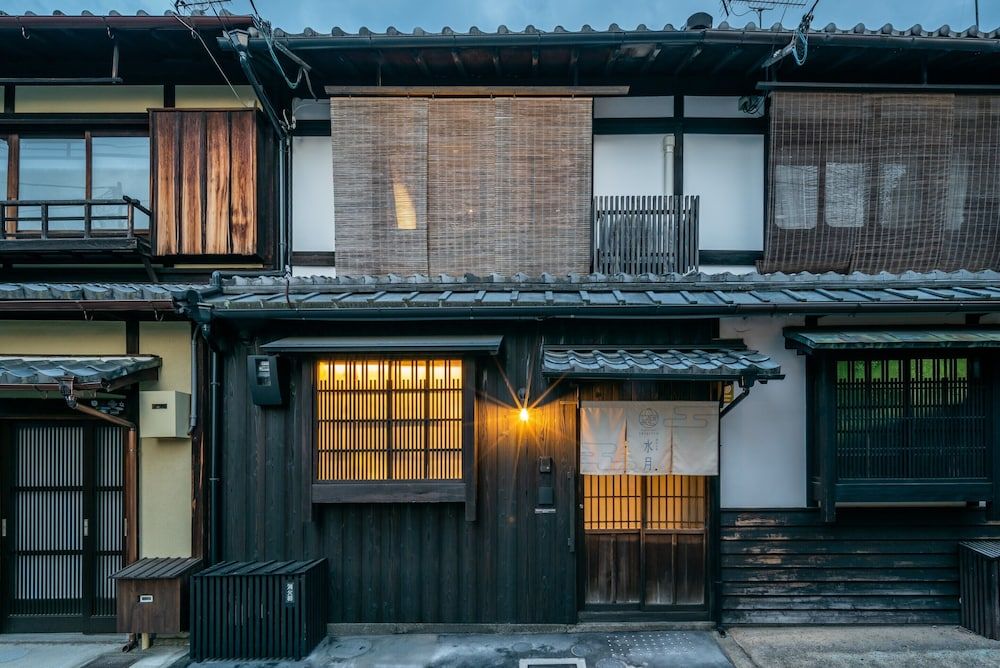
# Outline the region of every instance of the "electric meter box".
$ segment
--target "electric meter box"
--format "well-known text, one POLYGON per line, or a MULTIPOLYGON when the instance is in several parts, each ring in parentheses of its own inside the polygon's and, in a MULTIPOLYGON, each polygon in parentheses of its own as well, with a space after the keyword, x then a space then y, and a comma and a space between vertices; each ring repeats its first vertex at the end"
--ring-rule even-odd
POLYGON ((248 383, 253 403, 258 406, 279 406, 284 405, 284 377, 283 360, 277 356, 263 355, 248 355, 247 362, 248 383))
POLYGON ((139 425, 141 437, 158 438, 184 438, 188 436, 190 413, 190 394, 176 391, 140 391, 140 398, 139 425))

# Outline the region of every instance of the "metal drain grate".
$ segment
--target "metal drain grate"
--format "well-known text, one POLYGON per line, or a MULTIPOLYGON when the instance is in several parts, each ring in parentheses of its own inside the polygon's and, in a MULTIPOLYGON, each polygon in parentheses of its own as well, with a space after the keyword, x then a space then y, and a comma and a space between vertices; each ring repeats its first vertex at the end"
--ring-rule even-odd
POLYGON ((537 666, 544 666, 548 668, 586 668, 586 663, 584 659, 580 658, 522 658, 519 662, 519 668, 533 668, 537 666))

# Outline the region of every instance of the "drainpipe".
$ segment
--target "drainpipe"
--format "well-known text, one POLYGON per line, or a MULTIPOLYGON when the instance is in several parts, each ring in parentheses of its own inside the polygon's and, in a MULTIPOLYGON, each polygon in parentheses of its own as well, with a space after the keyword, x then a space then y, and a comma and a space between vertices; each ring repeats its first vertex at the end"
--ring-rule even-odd
POLYGON ((198 404, 199 400, 198 389, 198 370, 197 329, 192 331, 190 346, 190 371, 191 375, 190 388, 190 414, 188 434, 189 436, 193 434, 198 424, 198 404))
MULTIPOLYGON (((128 521, 125 525, 125 566, 138 560, 138 528, 139 524, 138 511, 138 451, 137 426, 132 422, 123 418, 104 413, 89 406, 79 404, 74 392, 74 378, 68 377, 59 380, 60 391, 70 409, 126 429, 125 457, 126 463, 124 469, 125 506, 136 530, 130 532, 128 521)), ((121 650, 127 652, 134 648, 138 643, 137 634, 129 634, 126 644, 121 650)))
MULTIPOLYGON (((219 403, 221 398, 219 372, 219 353, 215 350, 210 348, 210 393, 209 397, 210 427, 209 483, 210 487, 209 510, 209 532, 208 561, 209 565, 219 562, 219 538, 220 530, 219 487, 220 483, 219 468, 219 448, 221 429, 219 403)), ((203 326, 202 331, 207 343, 209 335, 208 326, 203 326)))
POLYGON ((247 37, 237 31, 232 35, 231 43, 237 50, 239 63, 276 134, 279 144, 277 172, 278 193, 279 239, 278 264, 282 270, 290 265, 290 256, 288 202, 289 198, 287 173, 291 148, 291 140, 285 123, 283 123, 270 101, 253 67, 247 45, 247 37))
POLYGON ((674 158, 675 136, 672 134, 667 134, 663 140, 663 195, 668 196, 673 195, 674 167, 674 158))

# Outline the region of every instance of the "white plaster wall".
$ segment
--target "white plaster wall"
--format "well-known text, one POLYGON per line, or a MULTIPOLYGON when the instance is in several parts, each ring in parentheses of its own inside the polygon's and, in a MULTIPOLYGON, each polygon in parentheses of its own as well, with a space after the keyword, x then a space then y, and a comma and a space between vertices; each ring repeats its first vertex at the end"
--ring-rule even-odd
POLYGON ((720 323, 720 338, 741 338, 748 347, 766 354, 781 365, 786 379, 753 386, 749 396, 721 420, 721 460, 720 465, 721 507, 726 508, 805 508, 807 496, 806 469, 806 378, 804 358, 785 348, 782 330, 785 326, 802 325, 802 318, 775 318, 764 317, 724 318, 720 323))
POLYGON ((594 99, 594 118, 636 118, 669 117, 673 116, 674 98, 670 96, 636 96, 632 97, 599 97, 594 99))
POLYGON ((718 135, 686 134, 684 138, 683 159, 684 195, 700 195, 699 247, 703 250, 763 250, 764 170, 764 137, 760 135, 718 135))
POLYGON ((334 204, 332 153, 330 137, 294 137, 292 145, 292 246, 294 251, 334 251, 334 204))
POLYGON ((663 142, 666 134, 637 135, 595 135, 593 139, 593 156, 594 172, 593 189, 594 195, 653 195, 672 194, 664 191, 664 161, 663 142))
POLYGON ((684 96, 684 116, 696 118, 753 118, 763 116, 764 111, 763 103, 754 114, 747 114, 739 109, 739 96, 684 96))
POLYGON ((306 99, 294 98, 292 106, 292 110, 293 118, 297 120, 323 120, 330 121, 331 113, 330 101, 327 99, 306 99))

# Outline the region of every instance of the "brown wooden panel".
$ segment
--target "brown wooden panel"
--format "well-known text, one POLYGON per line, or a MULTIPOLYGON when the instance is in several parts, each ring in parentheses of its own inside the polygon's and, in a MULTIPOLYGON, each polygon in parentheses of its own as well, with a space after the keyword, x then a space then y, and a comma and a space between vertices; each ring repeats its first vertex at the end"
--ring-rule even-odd
POLYGON ((178 213, 177 200, 178 188, 177 143, 179 135, 178 120, 180 116, 170 113, 151 113, 151 124, 153 199, 152 205, 156 221, 155 253, 159 255, 177 254, 178 250, 176 221, 178 213))
POLYGON ((153 155, 153 203, 156 219, 156 255, 256 255, 258 251, 258 144, 256 111, 252 110, 159 110, 151 112, 153 155))
POLYGON ((226 113, 213 113, 206 116, 207 157, 207 185, 205 235, 205 249, 207 253, 222 254, 230 252, 229 241, 229 230, 231 222, 231 201, 230 197, 232 173, 230 138, 230 115, 226 113))
POLYGON ((238 255, 253 255, 256 251, 257 153, 255 112, 249 110, 237 112, 229 112, 231 127, 230 143, 231 151, 231 197, 232 209, 230 222, 231 252, 238 255))
POLYGON ((192 113, 183 115, 181 123, 181 176, 180 183, 181 189, 180 234, 180 252, 184 254, 199 254, 203 252, 203 247, 205 200, 205 169, 206 163, 205 128, 206 122, 205 115, 201 113, 192 113))

